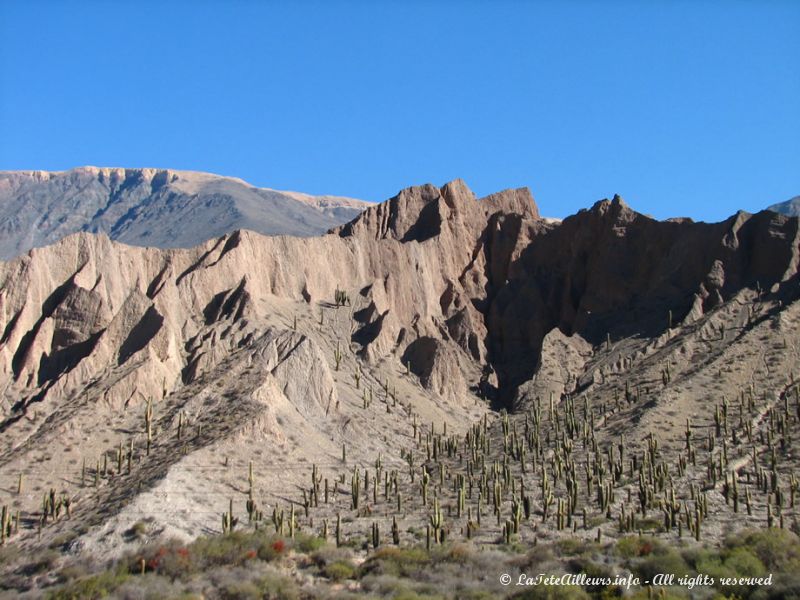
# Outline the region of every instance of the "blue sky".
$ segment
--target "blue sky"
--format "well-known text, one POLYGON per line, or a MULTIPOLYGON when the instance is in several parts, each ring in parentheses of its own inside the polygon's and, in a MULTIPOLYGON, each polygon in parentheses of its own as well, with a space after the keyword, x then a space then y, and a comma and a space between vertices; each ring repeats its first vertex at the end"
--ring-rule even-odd
POLYGON ((679 215, 717 221, 741 208, 752 211, 800 194, 800 2, 758 1, 374 2, 4 2, 0 2, 0 169, 62 169, 84 165, 194 169, 236 176, 260 186, 383 200, 408 185, 462 178, 481 196, 506 187, 530 186, 544 214, 561 217, 618 192, 636 209, 660 218, 679 215))

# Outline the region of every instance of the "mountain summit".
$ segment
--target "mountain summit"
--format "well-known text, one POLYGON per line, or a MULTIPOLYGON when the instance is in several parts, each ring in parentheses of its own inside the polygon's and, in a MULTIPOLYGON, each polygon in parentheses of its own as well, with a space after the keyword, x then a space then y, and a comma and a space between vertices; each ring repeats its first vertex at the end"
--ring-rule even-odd
POLYGON ((110 238, 132 245, 168 248, 193 246, 239 229, 248 229, 267 235, 313 236, 352 219, 369 204, 363 201, 333 196, 317 196, 255 187, 239 179, 198 172, 157 169, 135 169, 83 167, 61 172, 27 171, 0 171, 0 259, 12 258, 33 248, 53 243, 70 234, 82 231, 107 234, 110 238))

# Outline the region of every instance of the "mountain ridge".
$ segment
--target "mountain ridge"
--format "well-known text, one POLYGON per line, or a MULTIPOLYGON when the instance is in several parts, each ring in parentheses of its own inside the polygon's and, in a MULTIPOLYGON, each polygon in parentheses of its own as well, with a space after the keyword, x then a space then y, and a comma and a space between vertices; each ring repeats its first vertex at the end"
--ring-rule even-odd
POLYGON ((237 229, 249 229, 268 235, 319 235, 331 227, 349 220, 370 204, 366 202, 337 196, 316 196, 256 187, 240 179, 194 171, 147 168, 81 167, 64 171, 0 171, 0 258, 10 258, 25 252, 32 247, 45 245, 76 231, 104 232, 111 237, 130 244, 163 247, 189 247, 237 229))
MULTIPOLYGON (((241 229, 185 250, 130 246, 83 231, 0 265, 0 489, 12 489, 23 472, 26 489, 12 500, 25 519, 13 542, 32 552, 60 540, 74 555, 119 556, 131 543, 127 532, 143 519, 153 540, 164 534, 188 540, 219 528, 219 518, 235 499, 237 515, 249 497, 267 511, 287 505, 301 508, 312 465, 333 482, 333 499, 297 517, 305 531, 318 532, 322 518, 333 524, 341 511, 344 535, 359 540, 372 520, 397 518, 406 543, 430 521, 429 501, 420 501, 418 468, 426 470, 443 506, 456 506, 450 474, 469 477, 477 446, 461 454, 460 435, 486 430, 486 464, 508 463, 531 490, 543 485, 542 470, 567 444, 576 472, 591 472, 595 460, 624 442, 626 457, 658 456, 659 465, 687 464, 670 472, 677 500, 688 509, 701 482, 713 508, 702 523, 706 539, 719 540, 741 524, 759 525, 773 514, 750 469, 739 485, 753 487, 752 511, 735 513, 722 498, 721 483, 704 479, 732 440, 697 445, 697 466, 685 458, 687 427, 698 441, 720 430, 720 402, 747 417, 755 433, 735 468, 746 469, 751 451, 768 461, 772 418, 797 381, 793 370, 800 359, 800 219, 769 212, 734 214, 723 222, 657 221, 634 211, 621 198, 605 199, 555 225, 542 218, 529 189, 510 189, 479 200, 461 179, 440 187, 430 184, 410 188, 317 237, 267 236, 241 229), (404 510, 375 493, 367 508, 353 508, 341 478, 378 464, 397 473, 404 510), (48 523, 39 537, 36 526, 42 491, 53 488, 73 498, 72 518, 48 523), (542 420, 542 438, 525 446, 538 462, 534 469, 511 439, 502 408, 516 431, 542 420), (97 485, 85 485, 87 458, 97 485), (584 413, 582 429, 566 418, 584 413), (244 484, 251 463, 256 484, 244 484), (130 469, 120 456, 130 447, 130 469)), ((567 533, 588 539, 619 535, 617 517, 631 506, 625 495, 637 493, 636 475, 607 479, 617 497, 598 507, 591 483, 580 489, 580 504, 593 524, 567 533)), ((521 540, 563 535, 552 521, 521 525, 521 540)), ((481 544, 497 544, 501 526, 488 517, 474 534, 481 544)), ((448 510, 448 538, 466 535, 465 517, 448 510)), ((504 515, 513 500, 511 480, 499 477, 504 515)), ((794 463, 781 456, 774 467, 787 482, 794 463)), ((550 480, 558 494, 567 494, 563 477, 550 480)), ((681 534, 673 523, 662 534, 677 539, 681 534)), ((533 513, 547 511, 533 499, 533 513)))
POLYGON ((774 204, 768 207, 767 210, 768 210, 789 216, 800 216, 800 196, 796 196, 786 201, 774 204))

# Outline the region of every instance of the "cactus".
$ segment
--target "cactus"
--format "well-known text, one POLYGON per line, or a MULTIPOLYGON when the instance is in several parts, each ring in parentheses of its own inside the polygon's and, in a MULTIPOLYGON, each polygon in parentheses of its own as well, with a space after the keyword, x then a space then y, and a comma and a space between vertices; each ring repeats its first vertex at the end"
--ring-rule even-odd
POLYGON ((396 517, 393 517, 392 522, 392 540, 395 545, 399 545, 400 541, 400 536, 399 527, 397 523, 396 517))
POLYGON ((118 475, 122 473, 122 467, 124 455, 122 444, 120 441, 117 451, 117 473, 118 475))
POLYGON ((340 343, 337 339, 336 348, 334 354, 335 371, 339 371, 340 366, 342 358, 342 354, 340 348, 340 343))
POLYGON ((253 497, 252 488, 251 488, 248 499, 246 503, 246 508, 248 515, 248 522, 251 523, 255 520, 258 514, 258 510, 257 505, 253 497))
POLYGON ((319 475, 318 470, 316 463, 313 463, 312 466, 311 483, 312 481, 311 490, 312 500, 316 508, 318 505, 318 500, 320 484, 322 479, 321 475, 319 475))
POLYGON ((145 413, 145 430, 147 443, 146 446, 146 453, 149 457, 153 436, 152 422, 153 416, 152 399, 148 397, 145 413))
POLYGON ((508 521, 503 525, 502 532, 504 543, 509 546, 511 542, 511 532, 512 526, 511 522, 508 521))
POLYGON ((0 514, 0 545, 4 545, 6 540, 11 534, 10 513, 8 507, 3 504, 2 511, 0 514))
POLYGON ((359 506, 360 486, 360 474, 357 468, 354 468, 353 474, 351 478, 351 495, 352 501, 351 505, 353 510, 357 510, 359 506))
POLYGON ((373 548, 377 549, 380 544, 380 538, 379 527, 377 522, 373 522, 371 530, 371 537, 373 548))
POLYGON ((443 523, 442 510, 441 510, 438 498, 434 498, 433 514, 429 515, 430 524, 434 536, 434 540, 437 544, 441 544, 443 541, 443 523))
POLYGON ((514 533, 518 533, 519 531, 520 522, 522 517, 522 503, 515 497, 512 501, 512 509, 513 529, 514 533))
POLYGON ((344 290, 340 290, 337 285, 337 287, 334 294, 334 298, 336 307, 348 305, 350 304, 350 299, 348 294, 344 290))
POLYGON ((694 533, 696 541, 700 542, 701 536, 701 524, 702 518, 700 509, 696 506, 694 517, 694 533))
POLYGON ((273 509, 272 520, 273 524, 275 528, 276 533, 283 536, 284 530, 284 511, 282 510, 278 512, 277 506, 273 509))
POLYGON ((238 522, 238 518, 233 517, 233 501, 231 498, 229 501, 229 511, 222 514, 222 528, 223 534, 231 533, 234 529, 238 522))

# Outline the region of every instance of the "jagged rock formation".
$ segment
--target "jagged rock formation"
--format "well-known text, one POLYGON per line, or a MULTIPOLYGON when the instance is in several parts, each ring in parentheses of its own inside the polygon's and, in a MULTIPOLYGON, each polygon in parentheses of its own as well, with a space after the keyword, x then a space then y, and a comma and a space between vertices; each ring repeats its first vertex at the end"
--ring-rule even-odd
POLYGON ((654 220, 637 213, 615 196, 558 223, 542 219, 528 189, 509 190, 478 200, 462 181, 410 188, 319 238, 269 237, 241 230, 187 250, 128 247, 100 235, 80 233, 0 265, 1 474, 6 484, 23 471, 44 490, 66 469, 74 485, 81 458, 103 456, 119 444, 134 443, 142 455, 142 413, 148 400, 155 401, 158 425, 153 450, 138 463, 146 495, 136 495, 127 479, 111 478, 107 488, 80 488, 83 521, 97 528, 79 544, 111 550, 120 542, 118 534, 143 514, 159 518, 172 533, 192 537, 225 509, 229 491, 250 460, 279 472, 259 489, 273 499, 291 496, 305 475, 290 467, 313 461, 335 465, 345 445, 349 461, 369 465, 377 453, 396 457, 409 441, 412 420, 447 422, 451 432, 462 431, 490 407, 526 411, 539 400, 557 403, 568 393, 619 407, 620 389, 636 389, 642 403, 604 418, 609 440, 623 433, 635 449, 654 424, 664 436, 663 448, 670 449, 682 434, 676 414, 710 415, 709 385, 725 367, 731 377, 714 392, 736 395, 745 382, 758 381, 766 396, 787 386, 798 343, 798 219, 772 213, 738 214, 718 224, 654 220), (239 472, 214 476, 203 470, 220 469, 221 456, 231 457, 239 472), (198 429, 188 442, 174 434, 183 421, 198 429), (174 500, 179 494, 210 494, 204 502, 174 500), (763 341, 772 334, 784 338, 782 352, 763 341), (337 289, 348 293, 346 306, 336 306, 337 289), (32 460, 44 463, 32 472, 32 460))
POLYGON ((188 171, 83 167, 63 172, 25 171, 0 172, 0 259, 9 259, 33 248, 51 244, 72 233, 83 231, 105 234, 116 240, 132 245, 171 248, 191 247, 238 229, 249 229, 263 234, 304 236, 317 235, 338 224, 349 221, 369 204, 361 201, 333 196, 318 196, 256 188, 238 179, 188 171))
POLYGON ((752 216, 741 212, 722 223, 658 222, 634 212, 619 199, 602 201, 557 225, 542 221, 528 190, 509 190, 477 201, 462 181, 455 181, 439 189, 431 185, 411 188, 319 239, 265 238, 242 230, 188 251, 142 249, 116 245, 102 236, 78 235, 4 265, 2 273, 2 365, 6 399, 7 415, 51 392, 66 393, 111 368, 121 369, 132 360, 149 361, 150 383, 144 386, 134 368, 129 376, 142 397, 161 396, 208 370, 240 344, 263 315, 261 306, 276 299, 315 304, 333 297, 335 288, 346 289, 364 305, 353 314, 352 340, 362 357, 372 363, 394 353, 430 386, 442 390, 445 377, 460 395, 459 377, 443 376, 462 361, 470 361, 497 374, 493 394, 507 403, 536 372, 544 338, 556 328, 568 337, 577 334, 591 345, 636 334, 655 337, 666 329, 670 313, 674 324, 695 319, 747 287, 769 288, 796 275, 798 261, 798 220, 765 212, 752 216))

